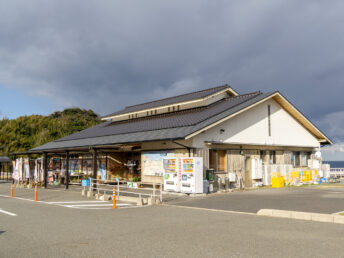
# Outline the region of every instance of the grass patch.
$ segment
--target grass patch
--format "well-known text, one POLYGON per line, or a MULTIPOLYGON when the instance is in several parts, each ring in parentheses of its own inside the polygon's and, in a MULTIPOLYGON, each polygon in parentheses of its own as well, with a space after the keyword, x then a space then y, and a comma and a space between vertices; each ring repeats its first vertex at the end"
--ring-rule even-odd
POLYGON ((343 213, 340 213, 338 214, 344 216, 344 211, 343 213))

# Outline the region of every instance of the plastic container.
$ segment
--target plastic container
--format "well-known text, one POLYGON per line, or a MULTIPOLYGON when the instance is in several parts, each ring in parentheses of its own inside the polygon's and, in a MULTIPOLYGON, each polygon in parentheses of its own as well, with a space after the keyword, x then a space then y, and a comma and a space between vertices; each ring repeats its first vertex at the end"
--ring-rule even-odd
POLYGON ((208 194, 209 192, 209 187, 210 185, 208 180, 203 180, 203 193, 204 193, 208 194))
POLYGON ((214 184, 213 186, 214 182, 212 181, 208 181, 209 183, 209 193, 213 193, 214 191, 214 184))
POLYGON ((272 187, 275 188, 280 188, 284 187, 285 183, 285 181, 283 177, 273 177, 272 180, 272 187))
POLYGON ((230 186, 230 182, 228 177, 225 177, 225 190, 229 190, 230 186))

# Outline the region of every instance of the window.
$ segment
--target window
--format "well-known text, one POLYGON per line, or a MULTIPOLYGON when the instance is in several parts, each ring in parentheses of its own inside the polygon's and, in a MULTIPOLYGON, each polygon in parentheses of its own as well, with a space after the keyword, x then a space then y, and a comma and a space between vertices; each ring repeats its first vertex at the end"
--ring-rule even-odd
POLYGON ((294 167, 300 166, 300 152, 293 152, 292 155, 293 153, 292 157, 293 155, 293 163, 294 167))
POLYGON ((209 168, 212 169, 217 170, 216 159, 216 150, 209 150, 209 168))
POLYGON ((157 110, 155 110, 155 114, 157 114, 157 110))
POLYGON ((209 150, 209 167, 210 169, 214 169, 216 171, 226 171, 226 151, 224 150, 209 150))
POLYGON ((264 163, 266 155, 266 151, 262 150, 260 152, 260 158, 264 163))
POLYGON ((307 167, 308 165, 308 160, 311 159, 311 152, 301 152, 301 166, 307 167))
POLYGON ((270 155, 269 162, 271 164, 276 164, 276 151, 270 151, 270 155))
POLYGON ((218 157, 218 168, 216 168, 220 171, 225 171, 226 169, 226 151, 224 150, 219 150, 217 151, 218 157))
POLYGON ((309 152, 306 152, 307 160, 310 160, 311 158, 311 154, 313 153, 309 152))
POLYGON ((168 112, 170 112, 170 107, 168 107, 168 112))

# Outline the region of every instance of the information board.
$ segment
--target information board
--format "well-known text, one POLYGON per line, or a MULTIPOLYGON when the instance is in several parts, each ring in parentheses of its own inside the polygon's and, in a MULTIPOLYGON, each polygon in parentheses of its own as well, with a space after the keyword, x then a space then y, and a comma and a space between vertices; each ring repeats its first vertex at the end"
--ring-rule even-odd
POLYGON ((175 157, 173 151, 153 151, 149 152, 143 152, 142 155, 142 173, 143 175, 152 176, 163 176, 164 172, 164 168, 163 159, 166 158, 171 158, 175 157))

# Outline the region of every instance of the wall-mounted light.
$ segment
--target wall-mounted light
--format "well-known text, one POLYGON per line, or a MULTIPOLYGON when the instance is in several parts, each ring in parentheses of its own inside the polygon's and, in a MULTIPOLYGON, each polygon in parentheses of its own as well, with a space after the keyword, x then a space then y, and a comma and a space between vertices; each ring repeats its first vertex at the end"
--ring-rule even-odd
POLYGON ((224 133, 225 131, 225 129, 220 129, 220 134, 224 133))

